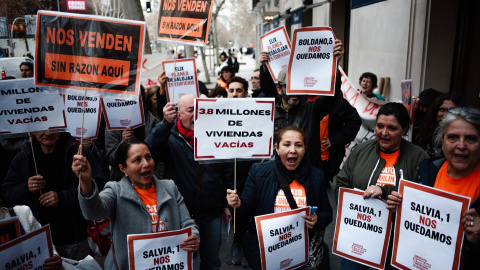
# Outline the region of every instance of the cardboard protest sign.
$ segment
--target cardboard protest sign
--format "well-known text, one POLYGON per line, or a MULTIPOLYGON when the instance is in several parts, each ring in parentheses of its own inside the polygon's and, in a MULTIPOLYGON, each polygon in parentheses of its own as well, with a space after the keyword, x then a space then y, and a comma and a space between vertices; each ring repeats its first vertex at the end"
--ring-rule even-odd
POLYGON ((292 51, 289 62, 288 71, 288 76, 289 80, 287 84, 286 94, 301 94, 324 95, 333 96, 336 76, 336 67, 337 61, 333 53, 335 42, 335 37, 330 27, 304 27, 306 28, 295 29, 293 36, 292 46, 292 51))
POLYGON ((101 98, 102 109, 104 113, 105 118, 108 130, 122 130, 128 128, 135 128, 141 126, 145 124, 145 120, 142 100, 140 96, 133 98, 125 99, 111 98, 107 97, 101 98))
POLYGON ((277 269, 294 269, 307 263, 308 261, 308 230, 301 215, 310 215, 310 207, 306 207, 284 212, 265 215, 255 217, 255 222, 258 235, 262 266, 262 270, 277 269))
POLYGON ((212 0, 193 0, 189 1, 183 0, 162 0, 159 7, 157 27, 157 40, 167 42, 178 42, 198 46, 205 46, 208 40, 207 40, 210 22, 210 18, 212 9, 212 0))
POLYGON ((274 99, 221 99, 195 99, 195 118, 194 132, 195 136, 194 143, 195 160, 223 159, 242 158, 269 158, 272 154, 274 110, 274 99))
POLYGON ((6 243, 19 237, 20 237, 20 229, 18 217, 14 217, 6 219, 0 221, 0 245, 2 245, 6 243))
POLYGON ((291 45, 284 25, 271 31, 260 37, 262 48, 269 56, 269 61, 267 62, 267 66, 273 79, 276 84, 277 82, 277 77, 280 71, 288 68, 290 58, 291 50, 291 45))
POLYGON ((0 265, 0 269, 43 269, 44 260, 53 256, 53 249, 49 225, 47 225, 38 230, 15 239, 0 246, 0 258, 2 258, 0 265))
POLYGON ((101 91, 105 93, 121 93, 137 95, 140 83, 141 63, 143 52, 145 26, 144 22, 115 19, 110 17, 103 17, 57 12, 39 11, 37 22, 35 73, 35 82, 39 85, 43 85, 101 91))
POLYGON ((127 235, 128 247, 128 253, 129 265, 131 270, 140 269, 182 269, 189 270, 193 269, 193 259, 192 252, 183 251, 179 244, 192 234, 190 227, 181 230, 147 234, 127 235))
POLYGON ((399 192, 403 197, 401 204, 397 207, 397 216, 395 226, 392 260, 392 265, 400 269, 458 269, 463 241, 463 225, 461 224, 462 214, 467 210, 470 203, 470 198, 443 191, 411 182, 400 180, 399 192))
POLYGON ((197 76, 195 58, 188 58, 190 59, 185 59, 166 61, 162 61, 162 66, 168 78, 167 85, 167 98, 169 102, 178 103, 178 101, 183 95, 190 94, 194 95, 198 97, 199 96, 197 76))
POLYGON ((47 92, 46 87, 35 86, 33 77, 29 79, 7 80, 0 81, 0 134, 13 134, 24 133, 43 130, 66 129, 66 122, 64 112, 64 107, 62 95, 57 92, 49 90, 47 92))
POLYGON ((378 198, 363 200, 364 191, 340 188, 338 199, 337 218, 332 253, 374 268, 380 269, 384 269, 391 229, 391 212, 386 209, 386 202, 378 198))
POLYGON ((67 91, 64 96, 66 117, 67 121, 67 130, 73 137, 80 138, 83 134, 83 138, 89 138, 93 139, 97 138, 101 115, 100 102, 100 97, 94 96, 85 96, 85 112, 83 113, 83 105, 84 95, 79 92, 76 93, 71 91, 67 91), (83 128, 83 132, 82 130, 82 115, 84 115, 83 128))

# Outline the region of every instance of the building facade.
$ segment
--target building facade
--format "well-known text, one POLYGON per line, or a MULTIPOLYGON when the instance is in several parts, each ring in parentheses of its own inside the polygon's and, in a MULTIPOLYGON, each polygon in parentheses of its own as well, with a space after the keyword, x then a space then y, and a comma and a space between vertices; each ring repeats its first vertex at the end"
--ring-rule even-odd
POLYGON ((420 91, 427 88, 433 88, 443 92, 460 92, 464 97, 468 106, 480 107, 480 92, 478 88, 480 81, 480 69, 477 64, 480 60, 480 52, 474 49, 480 42, 480 20, 474 13, 480 6, 479 1, 471 0, 309 0, 252 0, 252 8, 251 15, 255 17, 256 27, 256 47, 261 48, 259 37, 265 33, 284 24, 290 37, 295 29, 308 26, 331 26, 336 37, 342 40, 346 50, 345 57, 340 63, 351 80, 358 85, 358 79, 363 72, 373 72, 379 77, 390 77, 390 83, 386 98, 390 101, 401 101, 401 80, 413 79, 413 93, 416 97, 420 91))

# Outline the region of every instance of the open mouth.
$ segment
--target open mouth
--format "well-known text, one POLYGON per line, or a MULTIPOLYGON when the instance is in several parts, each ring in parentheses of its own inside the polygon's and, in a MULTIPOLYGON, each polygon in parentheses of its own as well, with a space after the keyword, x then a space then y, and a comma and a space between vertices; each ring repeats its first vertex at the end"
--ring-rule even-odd
POLYGON ((141 177, 146 179, 147 178, 151 177, 150 176, 150 171, 146 171, 148 172, 144 172, 140 174, 141 177))
POLYGON ((292 165, 296 164, 296 163, 298 159, 299 158, 295 158, 291 157, 293 158, 287 158, 287 164, 292 165))
POLYGON ((468 159, 468 155, 458 154, 454 154, 453 156, 456 161, 460 162, 464 161, 468 159))

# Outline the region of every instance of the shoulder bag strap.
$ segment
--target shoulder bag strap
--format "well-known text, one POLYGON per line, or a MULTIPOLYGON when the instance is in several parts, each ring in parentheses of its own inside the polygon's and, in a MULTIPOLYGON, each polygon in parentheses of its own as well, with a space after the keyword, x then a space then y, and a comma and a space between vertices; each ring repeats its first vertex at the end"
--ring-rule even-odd
POLYGON ((298 207, 294 199, 290 189, 289 185, 283 176, 279 171, 275 163, 274 162, 274 166, 277 178, 279 181, 282 189, 290 206, 291 210, 299 208, 298 207))

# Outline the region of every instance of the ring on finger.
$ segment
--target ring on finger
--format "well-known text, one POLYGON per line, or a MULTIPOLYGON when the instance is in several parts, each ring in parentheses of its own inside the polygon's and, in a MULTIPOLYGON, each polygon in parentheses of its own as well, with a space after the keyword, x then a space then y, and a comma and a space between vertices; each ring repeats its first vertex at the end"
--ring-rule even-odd
POLYGON ((472 220, 470 226, 473 227, 474 225, 473 226, 473 222, 472 220))
POLYGON ((470 216, 470 220, 473 221, 474 219, 474 217, 472 216, 470 216))
POLYGON ((33 184, 32 187, 35 188, 36 184, 33 184))

